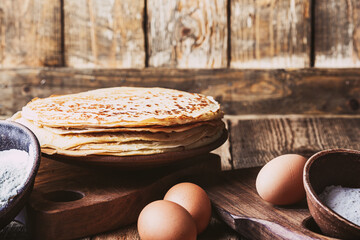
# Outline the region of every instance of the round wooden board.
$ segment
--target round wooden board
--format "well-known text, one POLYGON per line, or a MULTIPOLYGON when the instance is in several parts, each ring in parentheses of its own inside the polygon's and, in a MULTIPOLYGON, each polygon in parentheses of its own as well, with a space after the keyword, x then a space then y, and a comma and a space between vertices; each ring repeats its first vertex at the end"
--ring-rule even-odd
POLYGON ((75 157, 62 155, 58 154, 50 155, 42 153, 47 158, 67 163, 78 165, 89 166, 93 166, 114 167, 124 169, 144 169, 149 168, 160 167, 170 165, 175 163, 184 162, 190 158, 211 152, 213 150, 219 147, 227 140, 228 134, 227 130, 225 128, 220 138, 208 145, 198 148, 187 150, 149 155, 123 156, 92 155, 80 157, 75 157))

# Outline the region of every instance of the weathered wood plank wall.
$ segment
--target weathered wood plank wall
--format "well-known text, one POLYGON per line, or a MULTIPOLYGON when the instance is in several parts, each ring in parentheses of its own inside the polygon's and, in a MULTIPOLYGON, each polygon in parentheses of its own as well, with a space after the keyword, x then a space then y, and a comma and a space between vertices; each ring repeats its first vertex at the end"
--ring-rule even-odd
POLYGON ((332 68, 339 68, 360 67, 360 1, 354 0, 315 0, 315 29, 314 33, 315 41, 315 67, 332 68))
POLYGON ((0 0, 0 67, 4 68, 11 67, 18 67, 31 66, 35 67, 48 66, 59 66, 62 64, 61 35, 61 6, 60 1, 34 0, 0 0))
POLYGON ((142 68, 146 66, 155 67, 188 68, 266 68, 300 68, 311 67, 312 57, 314 67, 337 68, 360 67, 360 27, 359 2, 354 0, 327 1, 323 0, 198 0, 194 1, 188 0, 165 1, 159 0, 58 0, 54 1, 38 0, 2 0, 0 4, 0 68, 27 67, 62 66, 78 68, 96 67, 101 68, 142 68))
POLYGON ((360 98, 359 69, 349 69, 360 66, 358 49, 360 42, 358 9, 360 5, 356 0, 329 1, 321 0, 178 0, 174 1, 152 0, 58 0, 54 1, 38 0, 1 0, 0 6, 0 83, 2 98, 0 105, 0 116, 9 116, 18 110, 32 98, 87 90, 96 88, 127 85, 136 86, 162 86, 213 95, 222 103, 227 114, 285 114, 289 113, 322 114, 360 114, 360 98), (345 70, 331 70, 339 67, 350 68, 345 70), (328 69, 316 69, 323 66, 328 69))
POLYGON ((227 67, 227 0, 197 0, 193 1, 185 0, 174 1, 160 0, 148 0, 148 22, 147 26, 148 30, 149 48, 149 66, 154 67, 198 68, 222 68, 227 67))
POLYGON ((145 66, 145 56, 143 22, 144 20, 144 0, 64 0, 64 28, 65 62, 67 66, 79 68, 99 67, 106 68, 141 68, 145 66))
POLYGON ((310 66, 310 14, 310 0, 273 1, 271 0, 231 0, 231 67, 238 68, 302 68, 310 66))

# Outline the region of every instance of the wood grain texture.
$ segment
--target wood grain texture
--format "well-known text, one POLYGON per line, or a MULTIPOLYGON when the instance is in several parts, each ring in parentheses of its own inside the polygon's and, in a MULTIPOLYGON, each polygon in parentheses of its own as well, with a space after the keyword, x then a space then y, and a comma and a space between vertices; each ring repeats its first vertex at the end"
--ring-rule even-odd
POLYGON ((231 145, 231 156, 233 169, 245 168, 257 166, 261 166, 272 159, 280 155, 290 153, 296 153, 308 157, 317 152, 322 150, 335 148, 360 149, 360 116, 350 118, 333 116, 329 117, 294 116, 269 116, 261 118, 251 118, 229 117, 228 122, 228 127, 230 134, 229 138, 231 145))
POLYGON ((0 101, 0 116, 9 116, 20 109, 34 97, 47 97, 54 94, 63 94, 79 92, 97 88, 121 86, 166 87, 192 92, 197 92, 212 96, 220 102, 225 113, 230 115, 247 114, 360 114, 360 69, 344 69, 340 70, 332 69, 267 70, 205 69, 200 70, 174 69, 128 69, 124 70, 55 68, 40 68, 38 69, 18 69, 0 70, 0 84, 2 97, 0 101))
POLYGON ((231 61, 230 66, 233 68, 300 68, 309 66, 310 54, 310 0, 232 0, 231 5, 231 61))
POLYGON ((62 64, 61 41, 61 10, 60 1, 32 0, 2 0, 0 3, 0 67, 21 67, 30 66, 34 67, 49 66, 57 66, 62 64))
POLYGON ((147 0, 148 21, 147 26, 149 45, 149 66, 154 67, 198 68, 218 68, 227 66, 227 0, 216 0, 212 1, 208 0, 178 0, 174 1, 158 0, 147 0))
POLYGON ((343 68, 360 67, 360 2, 356 0, 315 0, 315 67, 336 68, 343 68))
POLYGON ((65 61, 67 66, 83 68, 84 67, 117 68, 141 68, 145 66, 145 44, 143 28, 144 4, 144 0, 64 0, 64 8, 65 54, 65 61))

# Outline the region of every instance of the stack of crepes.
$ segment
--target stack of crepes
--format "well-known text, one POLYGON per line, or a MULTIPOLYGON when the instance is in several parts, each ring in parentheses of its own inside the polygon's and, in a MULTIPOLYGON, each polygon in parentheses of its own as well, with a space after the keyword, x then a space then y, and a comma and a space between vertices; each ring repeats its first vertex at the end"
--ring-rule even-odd
POLYGON ((224 130, 224 125, 221 119, 223 115, 219 105, 212 97, 170 89, 158 88, 117 87, 94 90, 75 94, 55 96, 41 99, 37 97, 23 107, 22 111, 15 114, 11 119, 24 125, 31 129, 38 138, 43 153, 71 156, 104 155, 122 156, 141 155, 147 155, 198 148, 209 144, 219 139, 224 130))

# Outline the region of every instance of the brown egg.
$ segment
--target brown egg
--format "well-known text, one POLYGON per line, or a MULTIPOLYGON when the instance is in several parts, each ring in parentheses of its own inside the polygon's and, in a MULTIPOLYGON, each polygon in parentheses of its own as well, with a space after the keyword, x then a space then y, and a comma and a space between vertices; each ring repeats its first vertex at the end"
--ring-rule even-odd
POLYGON ((209 199, 206 193, 202 188, 195 184, 187 182, 183 182, 185 183, 180 183, 172 187, 165 195, 164 200, 172 201, 180 205, 186 209, 191 215, 194 219, 197 227, 197 232, 200 233, 208 226, 211 216, 211 204, 209 199))
POLYGON ((302 177, 303 173, 303 169, 307 159, 299 155, 295 154, 287 154, 275 158, 269 162, 262 168, 258 174, 256 181, 256 187, 257 191, 261 198, 270 203, 277 205, 284 205, 293 204, 298 202, 305 198, 305 192, 302 177))
POLYGON ((142 240, 166 240, 170 239, 175 240, 195 240, 197 235, 196 226, 194 221, 190 214, 182 207, 176 203, 164 200, 158 200, 147 205, 141 212, 139 216, 137 225, 139 234, 142 240))

